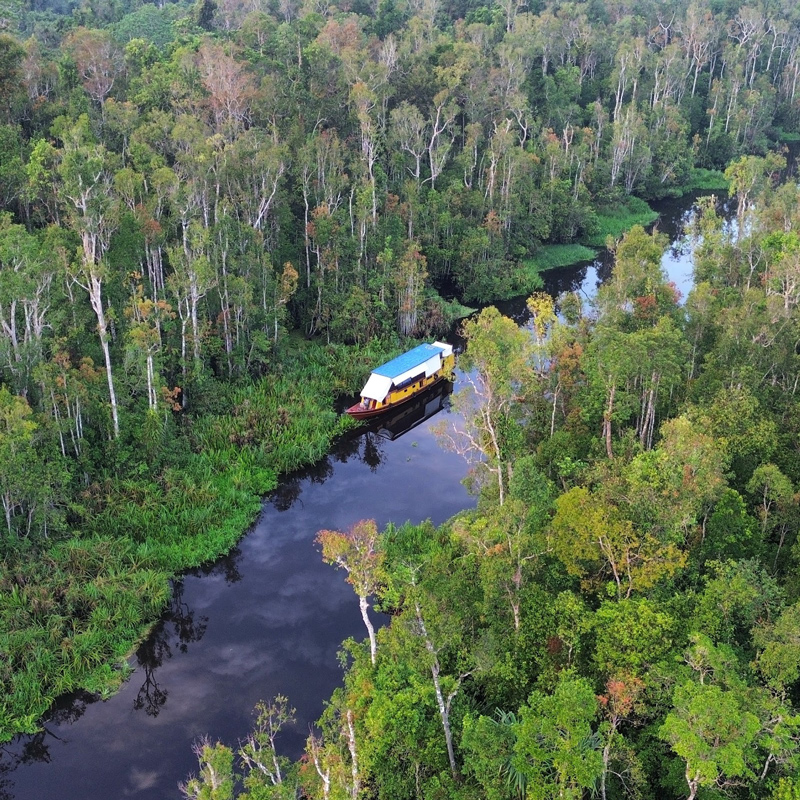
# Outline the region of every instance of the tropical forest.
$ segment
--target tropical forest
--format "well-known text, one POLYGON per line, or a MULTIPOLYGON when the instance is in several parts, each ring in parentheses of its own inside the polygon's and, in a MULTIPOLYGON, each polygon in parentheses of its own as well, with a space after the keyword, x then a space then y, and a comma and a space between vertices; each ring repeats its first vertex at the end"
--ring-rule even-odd
MULTIPOLYGON (((432 425, 438 447, 463 462, 470 502, 444 521, 360 514, 358 494, 338 498, 359 520, 335 530, 323 520, 307 534, 317 562, 345 588, 360 632, 338 636, 338 683, 304 731, 296 723, 296 699, 264 686, 250 721, 233 736, 191 729, 192 766, 147 797, 239 800, 800 800, 800 187, 800 6, 790 0, 52 0, 0 0, 0 610, 0 797, 17 798, 5 757, 24 740, 30 757, 64 697, 112 698, 131 681, 132 656, 179 601, 182 576, 207 568, 236 549, 274 492, 360 425, 343 412, 374 367, 422 342, 449 341, 460 349, 449 411, 432 425), (658 221, 663 203, 684 202, 681 239, 691 260, 688 284, 679 285, 662 266, 673 245, 658 221), (548 274, 598 258, 607 265, 593 291, 549 289, 548 274), (292 727, 299 746, 282 745, 292 727)), ((62 797, 90 797, 61 777, 62 797)))

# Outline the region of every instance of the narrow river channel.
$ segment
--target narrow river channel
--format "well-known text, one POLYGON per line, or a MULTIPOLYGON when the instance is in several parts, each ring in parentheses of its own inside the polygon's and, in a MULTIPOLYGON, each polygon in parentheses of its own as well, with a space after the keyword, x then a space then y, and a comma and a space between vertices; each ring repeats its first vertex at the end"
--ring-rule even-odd
MULTIPOLYGON (((231 554, 204 570, 192 571, 175 584, 171 607, 131 661, 134 671, 119 693, 105 701, 89 695, 66 696, 51 712, 40 735, 20 737, 0 749, 0 800, 72 800, 159 799, 180 796, 176 785, 197 767, 191 744, 204 734, 234 746, 251 728, 253 708, 257 701, 283 693, 297 710, 297 724, 281 735, 281 747, 289 756, 299 756, 311 724, 319 717, 325 701, 342 679, 336 653, 345 637, 365 637, 356 597, 340 573, 323 563, 313 540, 320 528, 342 529, 363 518, 375 518, 379 523, 431 520, 438 524, 475 503, 460 483, 468 470, 462 458, 441 448, 430 427, 450 411, 445 400, 441 412, 393 440, 371 431, 339 441, 319 465, 284 479, 278 491, 266 500, 259 520, 231 554)), ((661 204, 658 228, 670 236, 671 246, 662 263, 685 297, 691 285, 691 257, 679 234, 692 208, 692 198, 661 204)), ((546 291, 579 290, 589 298, 611 269, 607 257, 596 261, 547 273, 546 291)), ((503 305, 502 311, 523 321, 525 300, 503 305)))

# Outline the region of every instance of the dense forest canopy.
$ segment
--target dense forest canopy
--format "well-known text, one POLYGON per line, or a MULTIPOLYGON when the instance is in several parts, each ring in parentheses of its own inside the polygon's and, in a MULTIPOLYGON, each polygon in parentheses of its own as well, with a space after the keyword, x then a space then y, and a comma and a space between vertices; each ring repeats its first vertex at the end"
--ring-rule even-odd
POLYGON ((589 310, 575 296, 563 298, 559 317, 549 296, 537 293, 528 300, 533 322, 523 329, 490 306, 463 324, 468 347, 461 360, 466 383, 453 400, 465 415, 466 427, 440 427, 445 443, 481 455, 472 478, 481 498, 476 510, 464 512, 437 530, 431 524, 390 526, 382 533, 367 519, 344 531, 320 531, 318 539, 325 561, 344 569, 362 610, 368 639, 344 643, 345 678, 307 742, 305 759, 293 765, 280 755, 274 741, 293 717, 288 698, 278 697, 257 707, 257 725, 239 744, 198 741, 199 773, 182 786, 185 797, 580 798, 796 798, 800 789, 800 651, 798 414, 798 252, 799 195, 795 183, 766 187, 734 227, 725 224, 712 199, 701 204, 694 224, 696 284, 684 305, 661 269, 664 237, 635 226, 616 246, 614 273, 589 310), (376 633, 365 606, 369 595, 392 620, 376 633))
POLYGON ((271 796, 482 797, 798 797, 800 764, 798 563, 800 211, 789 146, 800 140, 800 8, 790 2, 516 2, 200 0, 193 4, 1 2, 0 6, 0 485, 3 508, 0 584, 0 738, 31 729, 56 696, 77 686, 106 692, 126 674, 117 666, 168 598, 167 577, 231 548, 279 473, 318 458, 346 423, 333 414, 333 395, 357 389, 365 368, 409 338, 443 334, 465 308, 516 294, 530 295, 531 325, 521 329, 490 306, 465 322, 464 430, 442 432, 443 441, 474 459, 479 508, 438 530, 425 525, 320 532, 324 557, 348 570, 371 640, 346 645, 347 673, 300 765, 288 765, 271 747, 292 714, 286 697, 265 702, 235 764, 231 747, 200 744, 201 774, 183 788, 192 797, 271 796), (725 186, 736 206, 736 224, 725 225, 711 196, 702 201, 693 224, 695 288, 683 299, 659 268, 665 240, 633 223, 653 219, 646 201, 725 186), (609 241, 615 271, 590 308, 572 294, 556 300, 538 292, 540 268, 584 255, 609 241), (394 615, 392 624, 374 633, 368 615, 369 596, 394 615))

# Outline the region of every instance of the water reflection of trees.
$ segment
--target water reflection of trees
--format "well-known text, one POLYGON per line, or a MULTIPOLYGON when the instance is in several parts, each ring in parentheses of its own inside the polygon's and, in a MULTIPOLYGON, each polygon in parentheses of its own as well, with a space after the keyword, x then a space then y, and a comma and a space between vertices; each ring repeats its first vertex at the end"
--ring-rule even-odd
POLYGON ((566 292, 569 293, 581 291, 585 283, 588 269, 591 262, 586 262, 575 266, 571 266, 549 270, 543 275, 544 286, 543 287, 545 291, 555 298, 566 292))
POLYGON ((364 444, 362 460, 370 469, 374 473, 385 459, 385 455, 382 449, 381 444, 384 440, 376 433, 368 431, 363 438, 364 444))
POLYGON ((73 723, 83 716, 88 705, 98 700, 99 696, 83 691, 63 696, 56 701, 44 718, 42 728, 34 734, 17 737, 11 744, 0 747, 0 800, 12 800, 14 796, 13 783, 9 776, 18 766, 40 762, 49 764, 52 759, 50 749, 51 743, 66 741, 54 731, 60 726, 73 723))
POLYGON ((144 680, 133 703, 134 711, 144 710, 148 716, 157 716, 168 697, 168 690, 161 687, 156 678, 156 669, 161 666, 166 659, 170 658, 172 654, 169 643, 169 634, 165 632, 165 623, 161 621, 151 635, 139 648, 136 653, 138 666, 144 671, 144 680))
POLYGON ((342 436, 337 440, 329 454, 312 466, 303 469, 281 479, 279 486, 270 494, 270 500, 277 511, 287 511, 298 501, 305 483, 322 484, 333 476, 335 463, 345 463, 353 460, 357 460, 367 465, 373 473, 386 460, 382 448, 382 440, 373 430, 362 428, 349 435, 342 436))
POLYGON ((277 511, 287 511, 298 501, 306 482, 320 484, 332 477, 335 463, 344 463, 355 460, 364 464, 374 473, 385 463, 387 456, 385 450, 387 440, 394 440, 434 415, 447 406, 447 399, 452 391, 452 384, 444 380, 434 388, 429 389, 413 402, 404 404, 394 411, 380 415, 356 430, 339 438, 334 444, 329 454, 314 465, 284 477, 269 498, 277 511))
MULTIPOLYGON (((169 607, 151 634, 138 648, 135 655, 138 667, 143 671, 144 680, 133 702, 133 708, 154 717, 158 715, 167 700, 169 692, 157 680, 157 669, 173 655, 174 649, 185 654, 190 643, 199 641, 207 630, 208 617, 197 615, 184 599, 184 581, 175 581, 169 607)), ((56 732, 63 726, 72 724, 82 717, 89 705, 99 700, 99 695, 80 691, 59 697, 44 718, 41 730, 34 734, 17 737, 11 744, 0 747, 0 800, 13 800, 14 790, 11 774, 18 766, 38 762, 47 763, 51 761, 50 747, 53 743, 66 741, 56 732)), ((205 574, 223 574, 229 584, 241 579, 237 563, 241 553, 238 548, 201 572, 205 574)))
POLYGON ((190 575, 203 576, 222 575, 227 584, 233 584, 239 582, 242 577, 238 566, 242 556, 241 548, 235 546, 228 554, 220 557, 216 560, 193 570, 189 572, 190 575))
MULTIPOLYGON (((140 646, 136 652, 137 663, 144 673, 144 680, 133 703, 134 710, 144 710, 147 715, 156 717, 167 701, 169 692, 157 681, 156 670, 174 654, 172 648, 175 644, 179 652, 186 653, 189 644, 200 640, 207 630, 208 617, 204 615, 195 620, 195 613, 184 600, 184 581, 176 581, 174 585, 169 609, 148 638, 140 646)), ((230 557, 217 561, 207 573, 222 571, 228 580, 228 572, 235 568, 235 577, 228 582, 239 581, 241 577, 236 567, 236 559, 230 557), (221 564, 227 561, 232 561, 232 564, 221 564)))

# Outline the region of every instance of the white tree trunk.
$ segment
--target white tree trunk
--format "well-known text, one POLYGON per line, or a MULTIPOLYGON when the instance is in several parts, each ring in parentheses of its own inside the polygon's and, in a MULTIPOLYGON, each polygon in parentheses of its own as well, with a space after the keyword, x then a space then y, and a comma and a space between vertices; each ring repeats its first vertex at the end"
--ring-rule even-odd
POLYGON ((371 662, 373 666, 375 666, 376 660, 376 637, 374 628, 368 616, 368 606, 367 597, 364 595, 359 595, 359 604, 362 618, 368 633, 370 644, 371 662))
POLYGON ((99 336, 104 357, 112 414, 114 438, 119 438, 119 423, 117 402, 114 384, 106 318, 102 300, 102 279, 93 271, 89 276, 89 289, 90 301, 97 318, 99 336))

